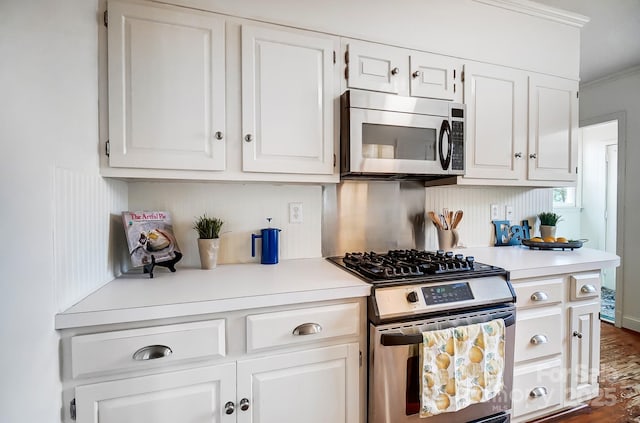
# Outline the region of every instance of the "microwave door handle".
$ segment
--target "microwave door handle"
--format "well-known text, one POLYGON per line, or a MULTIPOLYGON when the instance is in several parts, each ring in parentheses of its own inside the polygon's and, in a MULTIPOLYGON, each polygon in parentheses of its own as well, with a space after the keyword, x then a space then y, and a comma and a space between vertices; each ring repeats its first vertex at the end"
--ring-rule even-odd
POLYGON ((451 133, 451 129, 448 120, 443 120, 440 130, 439 137, 439 153, 440 163, 443 170, 448 170, 450 165, 451 158, 452 152, 451 133), (443 150, 443 142, 445 133, 446 133, 448 146, 447 150, 447 154, 445 158, 443 150))

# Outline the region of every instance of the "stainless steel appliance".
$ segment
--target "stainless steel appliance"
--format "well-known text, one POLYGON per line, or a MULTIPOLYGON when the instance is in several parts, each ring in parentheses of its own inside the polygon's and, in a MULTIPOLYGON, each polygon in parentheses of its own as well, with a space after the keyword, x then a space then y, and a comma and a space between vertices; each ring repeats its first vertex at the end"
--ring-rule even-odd
POLYGON ((368 423, 388 423, 497 422, 510 422, 515 326, 515 294, 504 269, 476 262, 473 257, 441 251, 433 252, 414 250, 392 250, 384 254, 368 253, 349 253, 328 259, 374 285, 368 303, 369 336, 368 379, 368 423), (445 413, 429 417, 425 420, 419 417, 421 390, 420 353, 422 332, 490 321, 496 319, 503 319, 505 323, 505 345, 504 388, 496 397, 486 402, 471 405, 454 413, 445 413))
POLYGON ((464 174, 464 135, 465 105, 448 101, 408 97, 350 89, 341 96, 341 174, 343 178, 398 179, 423 179, 464 174))

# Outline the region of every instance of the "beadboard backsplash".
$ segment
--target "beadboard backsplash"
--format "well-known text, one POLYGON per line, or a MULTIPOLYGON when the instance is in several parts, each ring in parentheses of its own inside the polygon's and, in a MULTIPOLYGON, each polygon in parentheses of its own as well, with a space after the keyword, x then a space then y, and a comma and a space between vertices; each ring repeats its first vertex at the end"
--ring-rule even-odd
POLYGON ((178 244, 184 256, 177 267, 200 267, 197 243, 197 232, 192 229, 194 219, 204 213, 212 217, 217 217, 225 221, 221 231, 218 264, 230 263, 259 262, 259 243, 257 247, 256 258, 251 257, 251 233, 260 234, 260 229, 268 227, 267 216, 272 218, 271 227, 280 228, 280 259, 321 257, 321 185, 305 185, 224 183, 166 182, 129 182, 129 211, 164 210, 171 214, 174 230, 178 244), (303 223, 289 223, 289 203, 302 203, 303 223))
MULTIPOLYGON (((504 221, 505 215, 505 206, 509 205, 513 207, 513 217, 510 221, 512 225, 517 224, 527 218, 532 231, 536 231, 537 214, 543 211, 552 211, 552 188, 496 187, 479 187, 443 186, 426 188, 426 198, 425 211, 433 210, 439 213, 445 207, 454 211, 459 209, 464 211, 464 216, 458 228, 461 244, 467 247, 491 246, 495 243, 494 228, 491 222, 490 205, 494 204, 498 205, 500 217, 504 221)), ((425 243, 426 249, 436 249, 438 244, 436 228, 429 222, 426 226, 425 243)))
POLYGON ((117 276, 121 273, 121 266, 125 256, 122 246, 125 242, 121 216, 121 211, 127 207, 127 183, 120 181, 103 178, 96 174, 75 170, 56 168, 54 174, 54 238, 55 288, 57 307, 59 311, 64 310, 117 276))

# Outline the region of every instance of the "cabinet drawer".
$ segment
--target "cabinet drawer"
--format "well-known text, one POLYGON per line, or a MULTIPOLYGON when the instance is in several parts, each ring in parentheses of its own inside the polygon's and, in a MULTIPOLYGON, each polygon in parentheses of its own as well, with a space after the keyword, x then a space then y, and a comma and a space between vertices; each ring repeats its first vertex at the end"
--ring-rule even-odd
POLYGON ((601 281, 599 272, 590 272, 592 273, 579 274, 570 276, 571 290, 571 300, 578 300, 590 298, 599 298, 601 281))
POLYGON ((247 352, 266 348, 316 341, 341 336, 352 336, 358 334, 359 310, 359 303, 351 303, 328 306, 316 307, 253 315, 247 317, 247 352))
POLYGON ((516 292, 517 300, 516 304, 518 308, 522 308, 548 305, 562 302, 562 298, 564 282, 562 278, 554 278, 552 279, 538 280, 529 282, 515 283, 513 285, 516 292))
POLYGON ((533 365, 525 366, 517 366, 514 371, 513 398, 513 416, 515 417, 527 414, 536 411, 560 405, 563 397, 563 372, 560 359, 554 360, 533 365))
POLYGON ((208 357, 221 357, 225 355, 225 321, 222 319, 218 320, 134 329, 75 336, 71 339, 71 371, 74 378, 96 373, 128 371, 156 367, 184 360, 208 357))
POLYGON ((515 362, 540 358, 554 354, 561 354, 562 315, 560 306, 541 309, 527 310, 518 313, 516 327, 515 362))

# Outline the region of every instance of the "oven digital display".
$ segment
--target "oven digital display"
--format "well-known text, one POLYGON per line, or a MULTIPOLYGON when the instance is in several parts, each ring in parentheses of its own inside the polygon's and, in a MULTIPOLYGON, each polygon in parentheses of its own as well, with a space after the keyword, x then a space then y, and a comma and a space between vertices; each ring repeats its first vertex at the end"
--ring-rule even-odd
POLYGON ((474 299, 470 286, 468 282, 460 283, 442 285, 436 285, 423 287, 422 290, 426 305, 433 305, 474 299))

